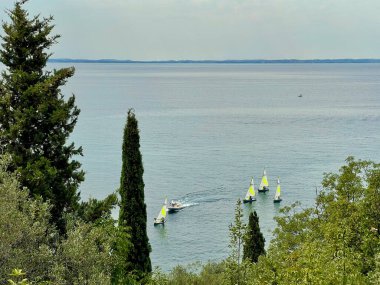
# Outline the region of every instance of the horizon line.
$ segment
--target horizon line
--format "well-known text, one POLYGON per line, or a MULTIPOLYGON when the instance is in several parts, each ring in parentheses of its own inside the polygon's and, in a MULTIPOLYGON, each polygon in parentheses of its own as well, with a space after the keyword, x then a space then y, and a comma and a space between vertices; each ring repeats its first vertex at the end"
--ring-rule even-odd
POLYGON ((62 62, 63 63, 258 63, 256 64, 265 63, 380 63, 380 58, 360 58, 356 59, 352 58, 322 59, 235 59, 213 60, 192 60, 188 59, 176 60, 131 60, 123 59, 125 60, 117 59, 84 59, 62 58, 52 58, 47 61, 58 63, 62 62))

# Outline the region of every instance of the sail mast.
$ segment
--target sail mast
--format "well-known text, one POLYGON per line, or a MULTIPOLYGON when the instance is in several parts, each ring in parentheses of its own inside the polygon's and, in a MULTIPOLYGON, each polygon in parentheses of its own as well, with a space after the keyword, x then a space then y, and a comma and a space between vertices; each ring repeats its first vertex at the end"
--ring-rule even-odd
POLYGON ((155 223, 164 223, 166 219, 167 211, 167 199, 165 199, 165 203, 162 207, 156 219, 155 218, 155 223))
POLYGON ((275 197, 275 198, 277 201, 280 197, 281 193, 281 190, 280 181, 278 177, 277 186, 275 197))
POLYGON ((269 190, 268 187, 269 189, 269 185, 266 173, 266 169, 264 168, 262 179, 260 185, 259 190, 265 190, 263 191, 269 190))
POLYGON ((253 178, 251 178, 251 180, 249 188, 246 195, 246 198, 255 197, 254 182, 253 178))

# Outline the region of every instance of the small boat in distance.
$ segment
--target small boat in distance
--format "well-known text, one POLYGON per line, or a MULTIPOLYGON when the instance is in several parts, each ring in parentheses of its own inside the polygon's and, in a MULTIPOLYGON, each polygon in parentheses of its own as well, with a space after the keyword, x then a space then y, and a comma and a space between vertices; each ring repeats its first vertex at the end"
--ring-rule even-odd
POLYGON ((300 98, 304 96, 301 94, 298 95, 299 99, 300 98))
POLYGON ((249 188, 244 199, 243 198, 243 203, 252 203, 250 202, 256 201, 256 196, 254 188, 254 180, 252 176, 249 188))
POLYGON ((169 214, 170 213, 174 213, 179 211, 183 209, 184 207, 185 209, 185 206, 177 200, 171 200, 171 201, 167 208, 169 214))
POLYGON ((273 202, 276 203, 278 203, 282 201, 281 194, 281 190, 280 181, 278 177, 277 186, 277 187, 275 195, 273 202))
POLYGON ((165 202, 161 209, 161 210, 158 215, 157 218, 154 218, 154 224, 155 226, 160 224, 164 225, 165 221, 166 223, 167 207, 167 199, 165 199, 165 202))
POLYGON ((264 192, 269 191, 269 185, 266 173, 266 171, 264 168, 262 179, 260 185, 258 189, 258 192, 264 192))

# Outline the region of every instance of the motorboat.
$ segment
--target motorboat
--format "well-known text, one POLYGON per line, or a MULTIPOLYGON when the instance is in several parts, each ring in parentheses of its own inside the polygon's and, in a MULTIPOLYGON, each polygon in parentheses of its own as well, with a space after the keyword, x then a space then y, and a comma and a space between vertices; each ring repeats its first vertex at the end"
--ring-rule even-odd
POLYGON ((186 207, 183 204, 177 200, 171 200, 171 201, 168 205, 167 207, 168 213, 173 213, 177 212, 181 210, 186 207))

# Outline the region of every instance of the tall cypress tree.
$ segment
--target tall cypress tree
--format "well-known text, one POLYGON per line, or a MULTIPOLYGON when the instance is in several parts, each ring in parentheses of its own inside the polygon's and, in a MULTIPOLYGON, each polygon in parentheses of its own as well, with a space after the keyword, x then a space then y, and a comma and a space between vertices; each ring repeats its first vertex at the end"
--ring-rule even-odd
POLYGON ((52 22, 53 18, 30 17, 27 11, 22 7, 28 0, 22 0, 16 2, 13 10, 7 11, 11 23, 3 23, 2 48, 0 52, 0 59, 6 68, 2 75, 0 86, 0 145, 1 151, 10 153, 13 160, 13 168, 19 172, 22 185, 28 187, 32 196, 41 196, 52 203, 52 219, 63 232, 64 228, 63 212, 72 210, 77 207, 79 199, 77 191, 79 185, 84 179, 84 173, 80 169, 80 163, 72 159, 73 156, 82 154, 82 149, 67 143, 67 139, 73 130, 80 112, 76 106, 74 95, 65 100, 60 89, 74 73, 74 68, 64 68, 50 72, 45 70, 47 61, 50 56, 48 50, 58 39, 59 35, 51 35, 53 27, 52 22))
POLYGON ((250 213, 248 226, 247 229, 244 240, 243 259, 247 259, 253 262, 257 262, 259 256, 265 254, 265 247, 264 249, 265 241, 263 235, 260 230, 259 223, 259 218, 255 210, 254 213, 250 213))
POLYGON ((138 275, 151 272, 151 263, 149 255, 151 250, 147 234, 146 226, 147 220, 146 206, 144 200, 144 189, 142 157, 140 151, 140 140, 137 120, 133 111, 129 109, 126 125, 124 129, 124 134, 122 150, 122 166, 120 187, 119 191, 121 197, 119 219, 119 226, 125 228, 129 229, 130 236, 132 247, 125 257, 125 270, 128 272, 133 272, 138 275))

